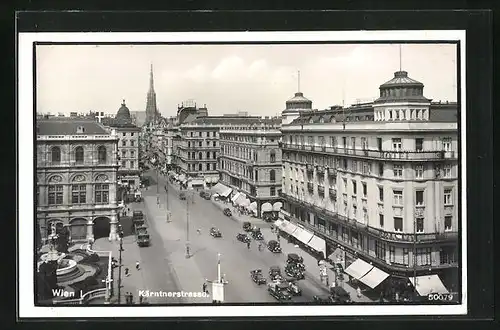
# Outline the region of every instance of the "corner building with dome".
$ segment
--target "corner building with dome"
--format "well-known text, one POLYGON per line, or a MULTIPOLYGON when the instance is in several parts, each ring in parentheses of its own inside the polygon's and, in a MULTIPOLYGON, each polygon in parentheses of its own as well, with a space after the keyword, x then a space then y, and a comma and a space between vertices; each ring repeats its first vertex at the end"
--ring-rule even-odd
POLYGON ((400 279, 412 281, 416 278, 419 286, 429 285, 429 290, 439 290, 439 281, 443 282, 449 291, 456 291, 458 282, 460 215, 458 116, 458 103, 434 102, 423 95, 424 84, 408 77, 407 71, 397 71, 391 80, 379 86, 380 95, 375 101, 346 107, 337 106, 327 110, 312 110, 310 102, 299 94, 287 102, 287 108, 282 113, 282 157, 283 167, 282 196, 284 203, 279 222, 285 230, 290 231, 324 257, 343 264, 344 269, 358 267, 360 278, 355 278, 372 289, 381 288, 389 281, 400 279))

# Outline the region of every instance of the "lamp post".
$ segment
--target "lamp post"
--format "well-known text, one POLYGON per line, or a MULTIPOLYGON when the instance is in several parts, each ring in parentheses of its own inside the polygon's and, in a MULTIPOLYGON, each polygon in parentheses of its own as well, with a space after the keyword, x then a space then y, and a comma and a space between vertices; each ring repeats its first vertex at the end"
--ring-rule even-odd
POLYGON ((118 267, 119 271, 118 276, 118 304, 121 304, 121 291, 122 271, 121 273, 122 265, 122 261, 123 241, 123 232, 122 227, 123 226, 119 225, 119 245, 120 243, 119 250, 119 256, 118 267))
POLYGON ((186 196, 186 258, 190 258, 190 252, 189 233, 189 228, 190 230, 189 221, 189 209, 190 201, 192 197, 188 189, 186 196))
POLYGON ((416 224, 416 220, 415 217, 413 222, 414 224, 414 235, 413 254, 413 267, 414 287, 415 293, 417 290, 417 256, 416 251, 417 235, 416 224))

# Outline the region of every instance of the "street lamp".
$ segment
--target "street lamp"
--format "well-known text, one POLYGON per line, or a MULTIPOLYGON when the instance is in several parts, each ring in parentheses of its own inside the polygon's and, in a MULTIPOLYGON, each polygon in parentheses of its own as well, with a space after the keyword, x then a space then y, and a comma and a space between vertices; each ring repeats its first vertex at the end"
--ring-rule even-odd
POLYGON ((119 250, 119 258, 118 267, 119 271, 118 278, 118 304, 121 304, 121 291, 122 271, 121 273, 122 265, 122 261, 123 241, 123 232, 122 227, 123 226, 119 225, 119 245, 120 243, 119 250))
POLYGON ((189 207, 192 196, 189 190, 187 191, 186 200, 186 258, 190 258, 191 256, 190 252, 189 233, 190 226, 189 225, 189 207))

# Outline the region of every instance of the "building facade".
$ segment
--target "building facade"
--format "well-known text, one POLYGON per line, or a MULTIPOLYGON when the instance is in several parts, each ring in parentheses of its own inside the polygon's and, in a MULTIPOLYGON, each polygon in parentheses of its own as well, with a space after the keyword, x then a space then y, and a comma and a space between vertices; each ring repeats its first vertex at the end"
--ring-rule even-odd
POLYGON ((327 256, 339 247, 344 250, 346 259, 360 258, 391 274, 406 277, 438 273, 445 283, 457 283, 459 216, 459 152, 456 104, 433 103, 423 96, 423 85, 400 71, 395 73, 394 79, 380 86, 380 97, 371 104, 342 109, 315 111, 302 115, 282 128, 283 168, 283 196, 285 200, 283 217, 312 231, 326 241, 327 256))
POLYGON ((236 191, 243 192, 251 202, 255 202, 257 216, 261 216, 263 212, 273 212, 273 205, 280 200, 281 182, 282 174, 281 151, 279 147, 281 118, 250 118, 243 123, 226 125, 220 128, 220 148, 221 152, 219 164, 220 182, 236 191))
POLYGON ((52 224, 69 227, 71 241, 86 241, 108 236, 111 241, 117 239, 118 209, 116 198, 118 164, 117 160, 118 138, 115 132, 108 133, 103 126, 92 120, 53 119, 37 121, 36 188, 36 198, 37 220, 44 244, 50 234, 50 229, 52 224))

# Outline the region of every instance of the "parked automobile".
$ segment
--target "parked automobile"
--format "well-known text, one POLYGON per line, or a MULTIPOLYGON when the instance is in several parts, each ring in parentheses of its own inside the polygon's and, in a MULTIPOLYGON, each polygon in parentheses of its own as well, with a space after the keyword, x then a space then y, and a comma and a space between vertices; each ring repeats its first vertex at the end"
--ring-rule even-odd
POLYGON ((279 266, 271 266, 269 270, 269 276, 271 280, 277 280, 279 277, 280 279, 282 278, 281 274, 281 270, 279 266))
POLYGON ((230 209, 229 208, 225 208, 223 211, 223 214, 229 217, 232 216, 232 213, 230 209))
POLYGON ((216 238, 218 238, 222 237, 222 235, 219 229, 218 229, 214 227, 213 226, 210 230, 210 235, 216 238))
POLYGON ((186 196, 184 192, 181 192, 179 195, 180 200, 186 200, 186 196))
POLYGON ((251 235, 253 239, 258 240, 264 240, 263 234, 262 233, 260 229, 261 228, 256 228, 251 231, 251 235))
POLYGON ((296 265, 289 263, 285 266, 285 274, 298 280, 303 279, 305 278, 304 271, 304 270, 296 265))
POLYGON ((332 304, 334 303, 333 299, 331 295, 323 294, 321 295, 317 295, 313 296, 313 302, 320 304, 332 304))
POLYGON ((288 284, 284 283, 269 283, 268 286, 268 290, 269 294, 279 301, 284 301, 289 300, 291 299, 291 295, 288 290, 288 284))
POLYGON ((303 257, 302 257, 295 253, 289 253, 287 257, 287 262, 292 263, 298 264, 299 263, 303 263, 303 257))
POLYGON ((138 210, 134 211, 133 212, 133 220, 139 220, 144 218, 144 215, 142 211, 136 211, 138 210))
POLYGON ((297 296, 301 296, 302 295, 302 291, 298 285, 296 280, 297 279, 288 277, 284 279, 283 283, 287 283, 288 285, 288 291, 293 295, 297 296))
POLYGON ((207 191, 204 191, 204 190, 200 192, 200 197, 205 198, 203 199, 210 200, 211 198, 211 193, 207 191))
POLYGON ((243 225, 242 226, 244 231, 248 231, 247 232, 252 230, 252 224, 249 222, 243 222, 243 225))
POLYGON ((247 243, 251 241, 250 237, 245 233, 238 233, 236 237, 238 241, 245 243, 247 243))
POLYGON ((336 303, 350 303, 351 299, 350 295, 344 288, 339 286, 335 286, 330 288, 330 294, 331 292, 332 300, 336 303))
POLYGON ((281 253, 282 251, 281 246, 280 248, 280 243, 274 240, 272 240, 268 242, 267 245, 268 250, 274 253, 281 253))
POLYGON ((259 285, 264 284, 268 283, 267 282, 266 278, 262 275, 262 271, 261 269, 258 269, 250 271, 250 275, 252 280, 259 285))

